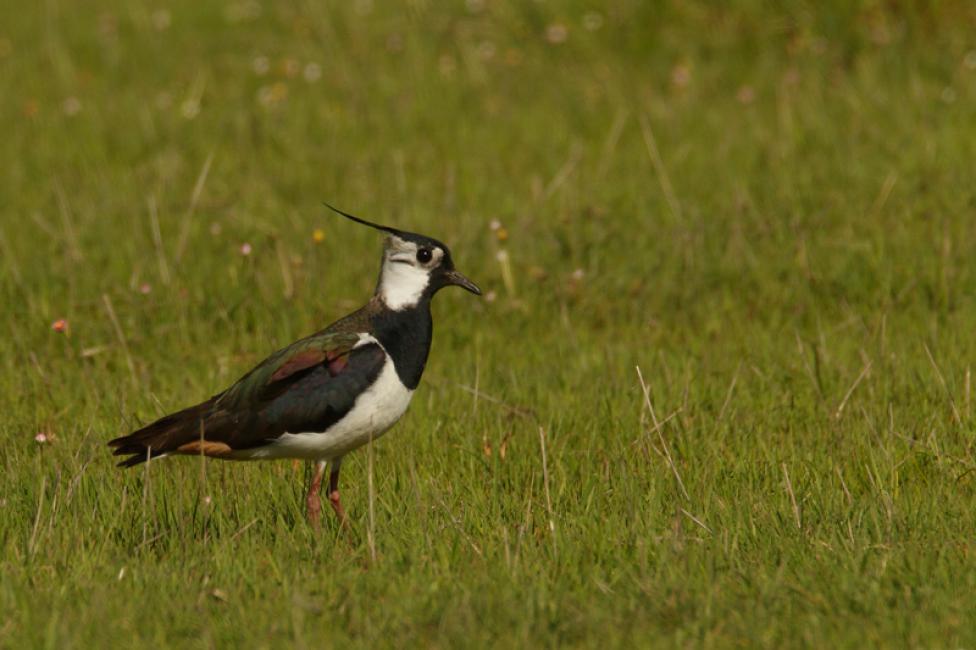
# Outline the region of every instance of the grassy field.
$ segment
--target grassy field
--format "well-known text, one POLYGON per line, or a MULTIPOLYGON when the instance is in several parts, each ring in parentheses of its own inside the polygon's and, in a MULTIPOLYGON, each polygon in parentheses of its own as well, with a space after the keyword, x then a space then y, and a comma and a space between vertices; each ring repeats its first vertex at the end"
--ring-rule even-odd
POLYGON ((51 1, 5 13, 0 36, 0 647, 165 647, 973 647, 976 643, 976 463, 971 369, 976 361, 976 38, 976 12, 968 2, 742 2, 722 9, 679 1, 409 3, 51 1), (342 481, 352 531, 309 529, 302 512, 307 467, 297 463, 239 464, 169 458, 131 472, 114 469, 105 441, 222 389, 272 350, 331 322, 367 300, 376 278, 380 237, 324 211, 321 201, 448 241, 459 267, 489 292, 481 301, 456 289, 437 296, 432 358, 411 410, 389 436, 347 458, 342 481))

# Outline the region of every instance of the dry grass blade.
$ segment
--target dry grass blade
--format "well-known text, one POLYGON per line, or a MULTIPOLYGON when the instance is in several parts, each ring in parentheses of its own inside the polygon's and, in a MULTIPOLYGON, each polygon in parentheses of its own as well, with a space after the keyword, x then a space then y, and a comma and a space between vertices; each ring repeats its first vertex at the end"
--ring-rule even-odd
POLYGON ((802 523, 800 510, 797 502, 790 477, 788 471, 786 463, 784 461, 781 465, 785 480, 785 486, 790 500, 797 529, 802 531, 802 523))
MULTIPOLYGON (((663 428, 666 424, 672 420, 684 410, 680 407, 659 421, 659 426, 663 428)), ((642 431, 641 435, 630 444, 635 445, 642 441, 645 437, 649 437, 651 430, 642 431)), ((654 448, 657 453, 661 454, 661 452, 654 448)))
POLYGON ((554 557, 557 553, 557 544, 555 534, 555 522, 552 505, 549 483, 549 476, 545 437, 545 430, 540 426, 538 430, 539 434, 543 475, 544 492, 546 501, 548 520, 548 525, 552 542, 554 557))
POLYGON ((154 196, 150 196, 147 200, 147 205, 150 218, 152 239, 156 254, 160 277, 164 285, 169 285, 171 281, 171 277, 163 243, 158 214, 158 208, 156 200, 154 196))
POLYGON ((834 413, 835 419, 840 419, 843 413, 845 407, 848 401, 858 386, 868 374, 872 366, 871 360, 868 360, 863 367, 861 371, 856 379, 845 394, 834 413))
POLYGON ((662 190, 673 217, 677 221, 681 222, 681 209, 676 197, 668 174, 659 150, 650 124, 645 116, 641 115, 639 119, 642 135, 645 143, 646 149, 656 173, 662 190))
POLYGON ((75 262, 79 262, 84 259, 74 225, 68 199, 60 180, 55 180, 54 185, 57 197, 60 216, 70 259, 75 262))
POLYGON ((485 393, 477 388, 462 384, 457 384, 461 389, 475 396, 476 398, 484 400, 502 407, 511 413, 518 416, 532 419, 536 418, 536 414, 530 409, 509 404, 498 398, 485 393))
POLYGON ((32 557, 36 550, 36 543, 37 535, 42 514, 47 482, 47 477, 43 475, 41 482, 35 516, 30 537, 27 544, 28 557, 32 557))
POLYGON ((125 335, 116 314, 110 297, 106 294, 102 294, 102 300, 120 346, 122 348, 133 385, 138 386, 138 379, 133 358, 130 352, 125 335))
POLYGON ((596 178, 603 178, 606 174, 610 166, 611 161, 627 122, 628 114, 627 110, 619 110, 615 116, 614 120, 611 125, 609 132, 603 144, 601 154, 596 173, 596 178))
POLYGON ((923 346, 929 360, 944 391, 948 400, 956 422, 961 423, 962 419, 948 386, 947 382, 928 345, 923 343, 923 346))
POLYGON ((669 448, 661 430, 662 424, 658 420, 650 398, 649 390, 643 378, 640 367, 636 365, 636 371, 638 376, 644 399, 645 405, 651 416, 654 425, 654 429, 657 434, 666 458, 681 492, 685 499, 690 501, 690 497, 686 489, 683 481, 675 464, 669 448))
POLYGON ((724 419, 725 413, 727 408, 731 402, 734 390, 736 386, 741 366, 741 361, 737 366, 731 381, 724 400, 719 412, 717 419, 720 421, 724 419))
POLYGON ((893 171, 888 174, 883 182, 878 194, 870 209, 869 214, 873 217, 881 212, 887 202, 896 183, 897 179, 897 174, 893 171))
POLYGON ((367 474, 368 496, 368 517, 367 540, 371 562, 375 566, 377 559, 377 555, 375 541, 375 498, 374 475, 374 448, 372 434, 367 444, 367 474))
POLYGON ((203 165, 201 170, 197 178, 192 192, 188 208, 183 220, 175 253, 174 258, 178 263, 181 260, 185 252, 190 230, 190 224, 209 174, 214 157, 214 153, 212 150, 203 165))
POLYGON ((710 528, 698 518, 683 508, 678 508, 682 513, 703 529, 710 534, 713 534, 710 528))
POLYGON ((845 480, 839 466, 835 466, 835 472, 837 475, 849 506, 853 506, 853 498, 848 488, 845 480))
POLYGON ((484 557, 482 549, 465 531, 460 520, 453 513, 438 492, 434 489, 433 493, 439 504, 442 510, 446 515, 455 529, 479 557, 484 557))
POLYGON ((569 178, 581 160, 583 151, 579 144, 576 143, 571 146, 570 151, 564 163, 546 187, 543 194, 544 199, 550 198, 569 178))
POLYGON ((256 517, 233 534, 230 538, 231 541, 235 540, 239 537, 245 532, 256 524, 261 518, 256 517))
POLYGON ((142 542, 141 546, 147 544, 148 532, 148 520, 149 518, 148 505, 150 489, 150 466, 152 462, 151 448, 147 446, 146 455, 146 459, 144 465, 144 476, 142 502, 142 515, 143 519, 142 542))

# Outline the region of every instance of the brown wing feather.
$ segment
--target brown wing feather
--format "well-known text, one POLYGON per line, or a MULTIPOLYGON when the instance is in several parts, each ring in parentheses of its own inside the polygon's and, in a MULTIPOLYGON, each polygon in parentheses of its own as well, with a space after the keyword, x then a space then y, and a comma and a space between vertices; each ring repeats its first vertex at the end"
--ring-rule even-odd
POLYGON ((327 357, 327 351, 320 349, 309 349, 298 353, 286 360, 270 377, 271 382, 279 381, 288 377, 297 372, 321 364, 327 357))

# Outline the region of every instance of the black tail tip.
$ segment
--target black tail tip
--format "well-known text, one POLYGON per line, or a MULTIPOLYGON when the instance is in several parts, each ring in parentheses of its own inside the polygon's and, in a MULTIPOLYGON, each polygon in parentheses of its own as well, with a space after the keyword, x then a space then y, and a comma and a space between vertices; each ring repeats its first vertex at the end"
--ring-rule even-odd
POLYGON ((132 467, 152 459, 165 455, 166 452, 154 449, 132 441, 130 436, 125 436, 108 441, 107 445, 112 448, 112 456, 129 456, 116 464, 117 467, 123 468, 132 467))

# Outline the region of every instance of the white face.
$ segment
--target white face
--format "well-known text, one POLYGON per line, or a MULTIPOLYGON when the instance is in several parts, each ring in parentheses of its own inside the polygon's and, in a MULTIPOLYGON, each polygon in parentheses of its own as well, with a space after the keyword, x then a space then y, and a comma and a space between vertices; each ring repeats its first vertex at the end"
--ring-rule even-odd
POLYGON ((386 242, 379 286, 379 296, 390 309, 399 310, 411 307, 417 304, 429 283, 431 273, 440 263, 445 251, 438 247, 423 247, 395 236, 390 236, 386 242), (426 253, 421 253, 421 248, 429 253, 429 260, 426 253))

